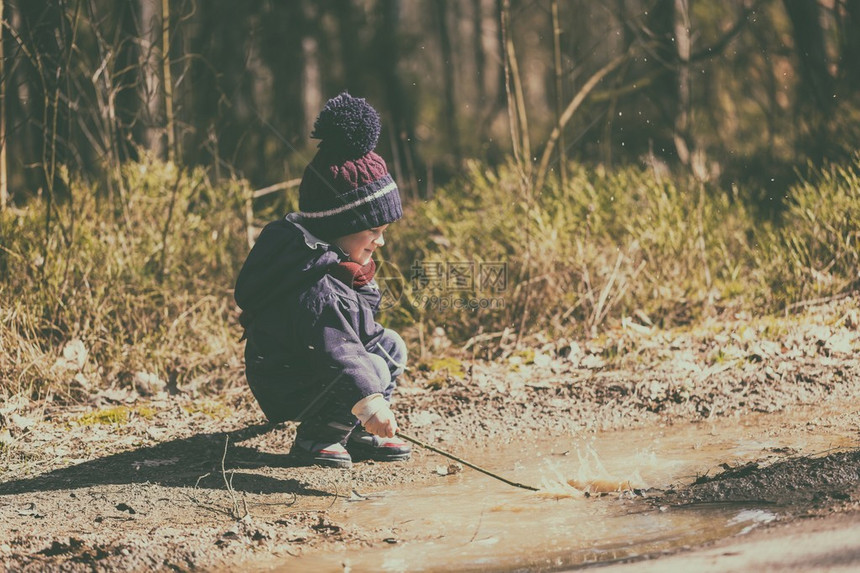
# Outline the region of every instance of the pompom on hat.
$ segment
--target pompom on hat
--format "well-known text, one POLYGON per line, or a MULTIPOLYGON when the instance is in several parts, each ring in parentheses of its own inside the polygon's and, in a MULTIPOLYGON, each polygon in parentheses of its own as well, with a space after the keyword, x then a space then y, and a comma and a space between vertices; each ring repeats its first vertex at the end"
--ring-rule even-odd
POLYGON ((317 154, 305 169, 299 191, 299 213, 302 225, 318 237, 328 240, 391 223, 402 217, 402 208, 398 188, 388 171, 385 161, 374 152, 381 129, 379 115, 363 98, 355 98, 344 92, 328 101, 316 120, 311 137, 321 140, 317 154))

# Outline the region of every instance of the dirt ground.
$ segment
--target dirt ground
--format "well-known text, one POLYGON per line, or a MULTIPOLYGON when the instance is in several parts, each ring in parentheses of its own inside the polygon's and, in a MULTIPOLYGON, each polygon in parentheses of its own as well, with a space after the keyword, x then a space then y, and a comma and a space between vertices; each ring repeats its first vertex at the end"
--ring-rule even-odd
MULTIPOLYGON (((292 559, 334 546, 383 547, 391 532, 338 521, 330 510, 351 497, 381 489, 410 488, 441 481, 438 455, 417 448, 411 461, 388 464, 358 462, 350 471, 298 466, 288 455, 295 424, 268 425, 241 383, 217 396, 155 386, 104 390, 93 403, 71 409, 9 397, 0 409, 0 558, 6 571, 156 571, 227 570, 249 560, 277 559, 288 569, 292 559)), ((514 440, 641 428, 758 412, 784 411, 860 396, 860 300, 849 298, 811 306, 802 313, 778 319, 744 315, 715 317, 695 327, 661 330, 633 318, 599 338, 588 342, 532 337, 525 350, 505 351, 491 361, 451 353, 446 360, 414 361, 395 398, 402 430, 467 458, 471 449, 514 440)), ((785 452, 785 460, 727 468, 725 472, 671 490, 648 492, 641 503, 683 505, 755 500, 778 504, 790 499, 798 510, 758 534, 672 555, 652 555, 627 567, 659 566, 659 570, 738 570, 754 564, 761 570, 790 570, 800 562, 825 571, 830 565, 860 566, 860 542, 821 544, 803 553, 795 537, 860 530, 860 406, 826 418, 781 428, 788 435, 809 433, 818 423, 856 435, 856 446, 804 457, 785 452), (759 549, 783 558, 763 567, 759 549)))

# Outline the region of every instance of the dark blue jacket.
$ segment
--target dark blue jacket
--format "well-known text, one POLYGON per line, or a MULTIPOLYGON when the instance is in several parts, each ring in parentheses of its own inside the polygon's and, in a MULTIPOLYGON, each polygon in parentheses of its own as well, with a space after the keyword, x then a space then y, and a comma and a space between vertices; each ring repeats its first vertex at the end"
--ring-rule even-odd
POLYGON ((235 288, 235 300, 243 312, 241 319, 247 340, 245 349, 246 373, 252 390, 265 414, 272 422, 295 419, 313 399, 339 376, 338 388, 346 388, 348 404, 378 391, 378 377, 370 362, 369 352, 381 339, 384 329, 375 319, 381 298, 375 281, 357 290, 332 274, 345 256, 338 248, 316 239, 289 217, 270 223, 264 228, 241 269, 235 288))

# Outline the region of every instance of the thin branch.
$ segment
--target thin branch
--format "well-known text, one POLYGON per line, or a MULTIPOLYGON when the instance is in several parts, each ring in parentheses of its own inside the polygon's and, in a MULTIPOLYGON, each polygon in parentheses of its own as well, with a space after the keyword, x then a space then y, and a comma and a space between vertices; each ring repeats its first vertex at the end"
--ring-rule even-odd
POLYGON ((237 520, 241 520, 248 516, 247 504, 244 504, 244 513, 240 515, 239 504, 236 498, 234 489, 232 485, 233 472, 231 469, 229 481, 228 479, 225 464, 229 441, 229 435, 225 439, 225 443, 224 450, 221 461, 221 468, 222 478, 224 482, 231 499, 232 507, 231 517, 237 520))
POLYGON ((738 35, 747 24, 748 17, 756 11, 763 2, 763 0, 757 0, 754 4, 743 12, 733 26, 718 40, 714 44, 696 52, 690 55, 689 60, 691 63, 701 60, 712 58, 721 54, 732 40, 738 35))
POLYGON ((278 191, 285 190, 290 188, 299 186, 302 180, 301 178, 298 178, 274 184, 258 190, 253 191, 252 198, 256 199, 278 191))
POLYGON ((479 519, 474 532, 469 542, 470 543, 474 542, 476 538, 481 526, 484 513, 482 509, 480 516, 479 514, 479 519))
POLYGON ((157 275, 157 281, 162 284, 165 274, 167 250, 167 242, 176 201, 179 190, 183 177, 183 171, 181 170, 177 175, 175 183, 172 190, 166 218, 162 231, 161 242, 161 249, 159 267, 157 275))
POLYGON ((564 127, 588 95, 604 77, 618 67, 629 58, 630 54, 623 54, 608 63, 595 73, 591 77, 568 105, 551 134, 544 150, 537 172, 537 178, 534 188, 536 192, 540 192, 543 187, 552 153, 564 127))

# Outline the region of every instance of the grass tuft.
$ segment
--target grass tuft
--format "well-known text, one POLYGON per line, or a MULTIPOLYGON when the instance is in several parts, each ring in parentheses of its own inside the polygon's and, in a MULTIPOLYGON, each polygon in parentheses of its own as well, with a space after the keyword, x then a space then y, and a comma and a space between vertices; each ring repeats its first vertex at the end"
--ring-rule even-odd
POLYGON ((123 425, 128 423, 130 416, 130 411, 128 407, 121 406, 88 413, 81 416, 78 420, 78 424, 88 426, 98 424, 108 424, 123 425))

